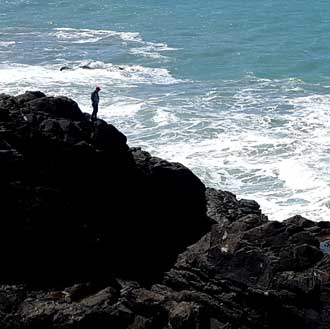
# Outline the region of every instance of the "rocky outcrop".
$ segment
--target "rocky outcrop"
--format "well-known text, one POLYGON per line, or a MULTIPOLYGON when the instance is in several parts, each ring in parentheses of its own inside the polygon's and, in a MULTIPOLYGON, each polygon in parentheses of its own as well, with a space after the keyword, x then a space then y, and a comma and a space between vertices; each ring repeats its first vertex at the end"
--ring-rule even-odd
POLYGON ((2 198, 1 235, 2 264, 0 292, 0 328, 58 328, 203 329, 329 328, 330 318, 330 253, 330 222, 314 222, 297 215, 282 222, 270 221, 262 213, 258 204, 251 200, 238 200, 234 194, 205 187, 193 173, 181 164, 167 162, 137 148, 128 148, 125 136, 114 127, 101 120, 92 123, 87 114, 81 113, 76 103, 66 98, 48 97, 39 92, 30 92, 16 97, 0 95, 0 162, 3 169, 0 174, 2 198))
POLYGON ((4 114, 0 126, 0 147, 2 210, 0 246, 6 252, 0 279, 21 282, 22 280, 49 283, 53 277, 55 284, 74 280, 107 277, 115 273, 127 277, 147 281, 159 276, 174 263, 177 254, 201 237, 209 229, 205 214, 205 187, 198 178, 183 166, 152 157, 147 153, 137 149, 130 150, 126 143, 126 137, 113 126, 101 120, 92 123, 87 114, 83 114, 75 102, 65 97, 47 97, 39 92, 29 92, 15 97, 0 95, 0 112, 4 114))
MULTIPOLYGON (((78 283, 67 287, 37 290, 32 287, 19 285, 14 286, 3 285, 0 289, 0 318, 4 328, 100 328, 176 328, 200 329, 235 328, 328 328, 329 318, 329 255, 321 252, 318 248, 319 243, 318 234, 323 231, 324 223, 315 223, 311 226, 311 222, 299 216, 291 218, 284 222, 268 222, 254 203, 244 202, 244 215, 225 226, 215 223, 210 232, 180 255, 171 270, 166 272, 162 280, 147 287, 135 281, 120 279, 78 283), (246 205, 250 205, 250 215, 246 205)), ((237 201, 223 211, 223 217, 237 211, 237 201)), ((235 201, 234 195, 219 190, 220 199, 225 195, 235 201)), ((216 196, 214 190, 207 194, 216 196)))
MULTIPOLYGON (((192 246, 184 253, 180 255, 174 268, 165 275, 164 283, 169 287, 181 292, 193 290, 194 296, 193 301, 203 296, 206 302, 205 309, 208 318, 218 324, 210 327, 212 328, 327 328, 329 321, 328 317, 329 307, 328 289, 329 285, 329 254, 323 253, 320 249, 319 235, 323 230, 324 223, 313 223, 298 215, 283 222, 269 221, 262 215, 256 213, 256 207, 252 207, 250 214, 246 214, 225 225, 221 223, 213 225, 212 230, 197 243, 192 246), (192 272, 195 277, 191 282, 192 272)), ((227 209, 222 215, 227 219, 234 209, 227 209)), ((225 192, 219 191, 219 198, 223 198, 225 192)), ((226 196, 232 198, 231 193, 226 196)))

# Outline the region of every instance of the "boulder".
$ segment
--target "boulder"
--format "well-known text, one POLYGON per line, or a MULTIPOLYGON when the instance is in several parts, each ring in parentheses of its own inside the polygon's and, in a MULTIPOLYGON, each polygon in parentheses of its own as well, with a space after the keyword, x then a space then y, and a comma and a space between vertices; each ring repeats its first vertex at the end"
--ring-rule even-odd
POLYGON ((185 247, 199 239, 208 229, 208 222, 205 213, 205 187, 191 171, 179 164, 173 164, 129 149, 126 137, 113 126, 102 120, 92 122, 80 110, 77 103, 65 97, 47 97, 39 92, 28 92, 15 97, 4 95, 0 96, 0 109, 9 112, 4 121, 0 121, 0 162, 5 170, 1 174, 2 212, 0 248, 7 251, 3 258, 3 270, 0 275, 1 282, 23 282, 49 286, 118 275, 143 281, 154 281, 173 265, 177 256, 185 247))
POLYGON ((15 101, 20 105, 23 105, 24 103, 32 101, 39 98, 43 98, 47 96, 43 93, 39 91, 27 91, 23 94, 19 95, 15 97, 15 101))
POLYGON ((33 98, 29 101, 24 98, 21 99, 18 95, 17 98, 23 105, 27 107, 29 111, 36 112, 43 112, 48 114, 57 118, 65 118, 73 120, 83 120, 85 117, 79 108, 76 102, 68 98, 63 96, 55 97, 37 97, 33 98))

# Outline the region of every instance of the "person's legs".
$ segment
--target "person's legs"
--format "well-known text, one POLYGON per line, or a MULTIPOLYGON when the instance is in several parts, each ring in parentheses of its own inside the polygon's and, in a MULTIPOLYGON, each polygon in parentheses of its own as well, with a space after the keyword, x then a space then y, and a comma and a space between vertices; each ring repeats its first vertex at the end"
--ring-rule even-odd
POLYGON ((94 121, 97 119, 98 106, 97 104, 93 104, 93 111, 91 116, 91 120, 94 121))

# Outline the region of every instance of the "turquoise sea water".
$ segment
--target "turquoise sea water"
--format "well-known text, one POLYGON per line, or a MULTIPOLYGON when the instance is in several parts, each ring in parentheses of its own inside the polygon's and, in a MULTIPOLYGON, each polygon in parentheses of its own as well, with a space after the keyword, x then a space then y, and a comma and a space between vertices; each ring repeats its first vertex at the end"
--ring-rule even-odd
POLYGON ((182 163, 190 168, 209 186, 232 191, 239 197, 255 199, 271 219, 281 220, 297 213, 316 220, 329 220, 330 210, 330 41, 330 4, 325 1, 217 0, 166 1, 154 0, 75 1, 0 0, 0 92, 18 94, 28 90, 40 90, 50 95, 62 94, 75 99, 83 111, 91 112, 90 94, 97 83, 102 86, 99 116, 112 123, 127 135, 129 146, 140 146, 154 155, 182 163), (72 69, 59 71, 64 65, 72 69), (83 69, 86 64, 92 69, 83 69))

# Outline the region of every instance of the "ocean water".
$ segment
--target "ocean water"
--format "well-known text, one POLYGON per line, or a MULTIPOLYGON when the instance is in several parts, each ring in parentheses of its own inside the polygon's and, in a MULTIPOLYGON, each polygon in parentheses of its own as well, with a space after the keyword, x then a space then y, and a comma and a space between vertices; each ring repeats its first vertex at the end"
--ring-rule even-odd
POLYGON ((139 146, 156 156, 185 164, 208 186, 231 191, 239 198, 255 199, 270 219, 282 220, 297 213, 315 220, 329 220, 330 206, 330 3, 326 1, 218 0, 163 1, 159 0, 82 0, 78 2, 66 0, 0 0, 0 92, 17 95, 28 90, 40 90, 49 95, 65 95, 76 100, 82 110, 91 113, 90 94, 98 83, 101 87, 99 116, 113 124, 126 135, 130 146, 139 146), (60 71, 63 65, 71 69, 60 71))

